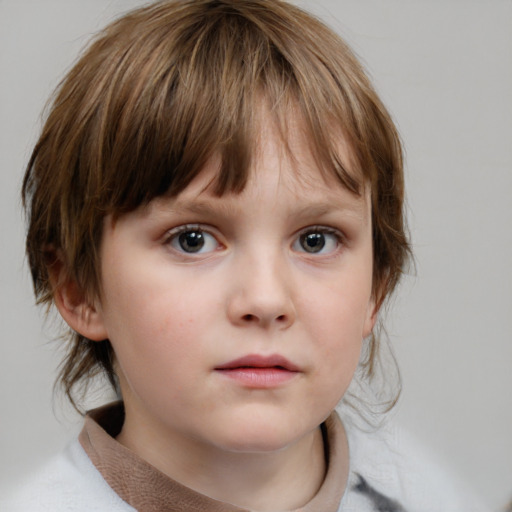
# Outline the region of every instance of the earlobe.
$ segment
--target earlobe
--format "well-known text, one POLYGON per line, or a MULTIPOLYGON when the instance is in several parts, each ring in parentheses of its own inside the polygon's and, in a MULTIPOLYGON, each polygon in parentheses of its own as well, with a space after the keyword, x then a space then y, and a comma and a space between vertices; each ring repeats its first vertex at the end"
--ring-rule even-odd
POLYGON ((368 305, 367 310, 365 321, 363 329, 363 338, 367 337, 371 334, 376 323, 379 309, 374 300, 372 299, 368 305))
POLYGON ((70 277, 61 258, 56 256, 50 266, 48 267, 50 280, 53 290, 54 299, 56 306, 65 322, 75 331, 87 338, 94 341, 101 341, 108 338, 99 304, 95 304, 88 300, 85 293, 74 279, 70 277))

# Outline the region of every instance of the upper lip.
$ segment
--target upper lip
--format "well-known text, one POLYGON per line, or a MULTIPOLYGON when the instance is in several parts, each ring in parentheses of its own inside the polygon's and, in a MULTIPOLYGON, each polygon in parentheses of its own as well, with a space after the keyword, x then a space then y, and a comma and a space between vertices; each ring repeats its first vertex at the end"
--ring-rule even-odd
POLYGON ((233 369, 243 367, 266 368, 278 367, 290 371, 296 372, 301 370, 297 366, 281 355, 276 354, 265 356, 266 355, 251 354, 236 359, 216 367, 215 370, 222 370, 233 369))

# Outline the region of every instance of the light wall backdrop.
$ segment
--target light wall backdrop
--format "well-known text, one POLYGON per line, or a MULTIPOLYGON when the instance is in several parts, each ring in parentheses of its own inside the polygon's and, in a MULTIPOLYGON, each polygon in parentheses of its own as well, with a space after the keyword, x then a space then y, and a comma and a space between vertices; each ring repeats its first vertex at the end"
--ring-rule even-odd
MULTIPOLYGON (((303 0, 298 3, 318 15, 347 39, 364 63, 400 129, 406 150, 409 219, 417 270, 405 279, 388 317, 387 328, 403 373, 404 391, 395 418, 406 426, 472 486, 497 512, 512 496, 512 0, 303 0)), ((144 2, 131 0, 0 0, 0 327, 0 483, 19 478, 69 441, 79 429, 80 419, 61 399, 53 399, 52 386, 58 360, 57 322, 51 318, 43 325, 44 312, 34 307, 31 286, 24 254, 24 229, 19 193, 23 170, 40 126, 43 104, 91 35, 119 13, 144 2)), ((100 392, 91 399, 91 405, 103 399, 100 392)))

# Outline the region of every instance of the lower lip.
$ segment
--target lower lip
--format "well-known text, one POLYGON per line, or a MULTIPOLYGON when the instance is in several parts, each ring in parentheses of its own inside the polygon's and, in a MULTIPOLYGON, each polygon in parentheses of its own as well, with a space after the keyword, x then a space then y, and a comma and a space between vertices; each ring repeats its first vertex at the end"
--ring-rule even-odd
POLYGON ((248 388, 261 389, 266 389, 276 387, 286 383, 297 376, 298 372, 276 367, 266 367, 262 368, 254 367, 239 367, 230 369, 217 369, 218 372, 227 377, 248 388))

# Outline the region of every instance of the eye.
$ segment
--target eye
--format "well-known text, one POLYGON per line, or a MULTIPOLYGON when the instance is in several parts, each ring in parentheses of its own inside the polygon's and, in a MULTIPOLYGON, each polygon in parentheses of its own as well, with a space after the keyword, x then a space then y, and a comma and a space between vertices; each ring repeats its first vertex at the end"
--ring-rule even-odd
POLYGON ((337 250, 342 241, 340 233, 334 230, 326 228, 311 228, 302 232, 294 243, 293 245, 293 249, 299 252, 305 252, 311 254, 330 254, 337 250))
POLYGON ((220 244, 213 235, 198 227, 183 226, 172 232, 171 232, 167 242, 176 251, 189 254, 202 254, 214 251, 218 248, 220 244))

